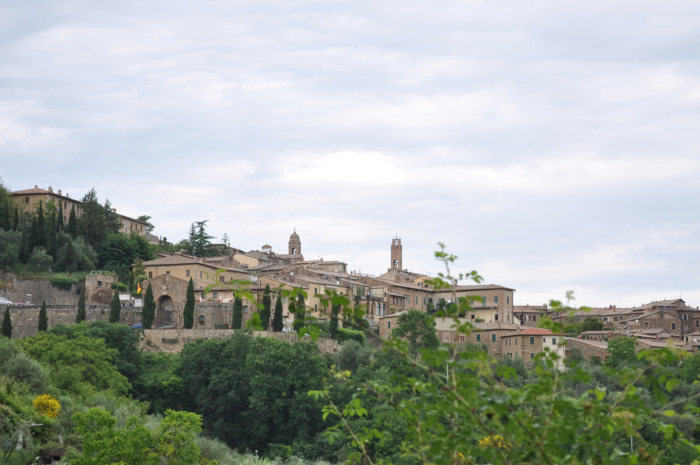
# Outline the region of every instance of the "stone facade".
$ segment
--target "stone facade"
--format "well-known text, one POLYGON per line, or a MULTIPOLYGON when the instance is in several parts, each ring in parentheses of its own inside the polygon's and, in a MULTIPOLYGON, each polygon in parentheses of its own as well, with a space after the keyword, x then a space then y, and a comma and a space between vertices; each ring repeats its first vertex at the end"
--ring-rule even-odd
POLYGON ((86 302, 101 305, 109 305, 113 297, 115 290, 111 288, 111 283, 117 283, 118 279, 117 275, 112 275, 96 273, 86 275, 85 280, 85 288, 86 302))
MULTIPOLYGON (((12 338, 20 338, 33 335, 38 332, 38 321, 40 309, 40 305, 33 305, 31 306, 18 306, 10 307, 10 314, 13 327, 12 338)), ((75 306, 69 305, 57 305, 47 306, 48 329, 59 323, 66 324, 66 325, 75 323, 77 312, 77 303, 75 306)), ((105 320, 109 320, 109 306, 86 305, 86 321, 105 320)), ((120 323, 127 324, 141 323, 141 312, 122 307, 120 323)))
POLYGON ((602 363, 608 357, 607 348, 607 341, 601 341, 581 339, 575 339, 571 338, 566 340, 566 356, 569 357, 572 349, 580 349, 582 355, 585 360, 589 360, 593 357, 598 357, 602 363))
MULTIPOLYGON (((185 344, 200 339, 225 339, 230 337, 235 332, 231 330, 195 329, 188 330, 179 329, 158 329, 154 330, 144 330, 141 342, 141 349, 145 351, 160 351, 175 354, 179 354, 182 350, 185 344)), ((298 342, 300 339, 296 333, 287 333, 263 331, 254 331, 253 335, 257 337, 271 337, 291 343, 298 342)), ((339 350, 340 346, 336 340, 324 338, 320 338, 315 342, 321 352, 333 354, 339 350)), ((310 336, 306 335, 301 339, 307 342, 311 342, 310 336)))
POLYGON ((82 284, 76 284, 68 291, 53 287, 48 280, 18 279, 13 273, 7 273, 0 276, 0 297, 4 297, 16 304, 24 301, 40 305, 45 300, 47 304, 64 305, 77 305, 82 284), (31 301, 29 296, 27 295, 31 295, 31 301))

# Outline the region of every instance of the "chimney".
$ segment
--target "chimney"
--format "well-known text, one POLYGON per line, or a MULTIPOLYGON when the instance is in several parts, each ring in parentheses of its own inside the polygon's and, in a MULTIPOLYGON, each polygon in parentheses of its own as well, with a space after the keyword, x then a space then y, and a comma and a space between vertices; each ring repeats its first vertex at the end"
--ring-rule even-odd
POLYGON ((58 195, 62 195, 61 192, 60 188, 58 191, 58 195))
POLYGON ((517 327, 516 330, 516 334, 519 334, 521 330, 520 327, 517 327))
POLYGON ((38 185, 35 185, 35 189, 38 189, 38 185))
POLYGON ((53 193, 53 190, 51 186, 49 186, 48 189, 49 193, 53 193))

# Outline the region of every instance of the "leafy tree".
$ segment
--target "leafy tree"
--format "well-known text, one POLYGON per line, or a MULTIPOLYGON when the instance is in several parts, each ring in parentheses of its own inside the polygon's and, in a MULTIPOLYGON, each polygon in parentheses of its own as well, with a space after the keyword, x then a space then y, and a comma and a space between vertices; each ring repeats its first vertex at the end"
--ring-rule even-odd
POLYGON ((616 367, 621 364, 630 363, 634 363, 637 361, 636 346, 636 338, 629 338, 624 336, 620 336, 609 341, 608 344, 607 351, 609 355, 605 361, 605 365, 608 367, 616 367))
POLYGON ((115 291, 112 299, 110 303, 110 308, 109 323, 119 323, 120 320, 121 304, 119 297, 119 291, 115 291))
POLYGON ((155 313, 156 305, 152 288, 151 283, 149 283, 147 287, 143 304, 142 313, 142 324, 144 329, 150 329, 153 323, 155 317, 155 313))
POLYGON ((194 324, 194 309, 195 305, 194 286, 192 278, 190 278, 188 285, 186 296, 186 302, 183 313, 183 324, 186 329, 191 329, 194 324))
POLYGON ((117 355, 117 351, 106 347, 104 339, 91 339, 80 333, 73 339, 57 335, 52 332, 41 332, 33 336, 19 339, 17 343, 27 354, 44 365, 50 368, 50 379, 54 386, 66 392, 82 397, 91 397, 95 392, 103 391, 115 394, 126 394, 129 388, 129 384, 126 378, 120 374, 112 362, 112 358, 117 355))
POLYGON ((20 263, 20 249, 22 242, 23 235, 15 231, 0 231, 0 269, 12 269, 20 263))
POLYGON ((10 338, 12 337, 12 329, 13 329, 11 320, 10 311, 9 305, 6 309, 3 320, 2 325, 0 332, 3 337, 10 338))
POLYGON ((32 220, 31 229, 29 240, 29 245, 32 250, 37 247, 46 247, 46 239, 44 225, 44 215, 43 202, 39 201, 36 208, 36 211, 32 220))
POLYGON ((235 296, 234 299, 233 313, 232 320, 232 329, 241 329, 242 327, 243 312, 242 305, 242 298, 235 296))
POLYGON ((146 232, 150 233, 154 230, 154 226, 151 222, 150 224, 151 216, 147 215, 142 215, 137 218, 137 220, 142 221, 146 223, 146 232))
POLYGON ((224 233, 224 235, 222 237, 222 244, 223 242, 224 246, 228 246, 228 245, 230 242, 230 240, 227 234, 228 233, 224 233))
POLYGON ((78 234, 78 224, 75 211, 75 206, 72 204, 71 209, 69 216, 67 231, 74 240, 78 234))
POLYGON ((331 309, 330 324, 330 335, 331 339, 337 339, 338 335, 338 318, 341 307, 340 305, 333 305, 331 309))
POLYGON ((99 203, 95 189, 93 187, 82 199, 82 213, 78 225, 78 231, 84 238, 87 244, 93 246, 101 242, 106 236, 109 230, 106 221, 107 214, 103 206, 99 203))
POLYGON ((112 233, 116 234, 122 232, 122 222, 119 216, 113 209, 109 200, 107 199, 103 208, 105 235, 112 233))
POLYGON ((45 271, 51 266, 53 262, 53 258, 47 254, 46 250, 42 247, 35 247, 29 259, 29 263, 30 267, 33 271, 45 271))
POLYGON ((282 295, 278 296, 276 303, 274 315, 272 326, 272 330, 275 332, 281 332, 284 326, 283 319, 283 310, 282 295))
POLYGON ((417 355, 420 349, 434 349, 439 346, 439 342, 433 318, 426 314, 417 310, 411 310, 399 316, 397 322, 397 328, 392 330, 392 337, 401 338, 405 339, 408 343, 410 352, 413 356, 417 355))
POLYGON ((603 331, 603 322, 595 318, 590 317, 586 317, 582 325, 582 329, 585 333, 585 331, 603 331))
POLYGON ((42 303, 39 315, 38 322, 38 331, 41 332, 47 331, 48 327, 48 322, 46 304, 45 300, 43 300, 42 303))
POLYGON ((270 288, 269 283, 264 289, 262 302, 263 304, 263 308, 260 313, 261 326, 263 327, 263 330, 267 331, 269 327, 271 314, 271 305, 270 288))
POLYGON ((81 290, 80 296, 78 302, 78 307, 76 315, 76 323, 80 323, 86 321, 86 311, 85 294, 85 290, 84 285, 81 290))
POLYGON ((25 231, 22 231, 21 241, 21 245, 19 251, 19 259, 22 263, 26 263, 29 259, 31 251, 28 237, 25 231))
POLYGON ((354 373, 362 366, 366 366, 371 364, 371 360, 373 353, 372 349, 354 340, 347 340, 342 346, 335 358, 337 365, 340 370, 347 370, 354 373))

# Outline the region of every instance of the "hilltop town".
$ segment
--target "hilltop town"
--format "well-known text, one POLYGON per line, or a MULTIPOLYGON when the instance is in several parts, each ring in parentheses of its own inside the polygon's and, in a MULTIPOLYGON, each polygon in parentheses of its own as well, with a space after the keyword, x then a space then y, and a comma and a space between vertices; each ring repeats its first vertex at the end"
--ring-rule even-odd
MULTIPOLYGON (((289 237, 287 250, 275 251, 267 244, 258 250, 233 247, 227 242, 213 245, 205 229, 206 222, 192 223, 190 237, 175 246, 155 234, 147 216, 135 218, 119 214, 108 202, 101 207, 93 190, 79 201, 51 188, 35 188, 4 192, 0 199, 0 224, 21 243, 15 260, 5 258, 6 265, 24 261, 31 267, 38 255, 45 267, 80 272, 81 266, 85 277, 64 290, 38 286, 37 281, 8 276, 0 292, 0 296, 25 305, 11 307, 10 314, 15 328, 14 338, 35 334, 39 299, 48 305, 49 325, 73 322, 78 295, 83 289, 91 318, 100 318, 117 289, 120 294, 123 323, 140 324, 143 305, 143 289, 152 288, 156 311, 150 329, 159 330, 161 344, 182 339, 178 331, 186 329, 183 315, 190 280, 194 291, 195 306, 193 330, 206 332, 207 337, 225 337, 225 331, 230 330, 236 293, 244 287, 247 297, 241 297, 244 324, 259 310, 267 286, 273 302, 283 299, 284 333, 293 332, 294 315, 289 313, 291 301, 280 294, 297 289, 304 292, 306 314, 322 321, 329 320, 328 296, 342 294, 365 310, 366 329, 380 339, 389 340, 402 315, 413 310, 432 315, 454 301, 469 301, 470 311, 459 320, 473 324, 472 334, 457 334, 452 319, 437 318, 435 325, 440 342, 450 344, 483 344, 493 355, 522 358, 529 365, 545 347, 564 356, 573 352, 605 361, 608 341, 618 338, 635 338, 638 350, 672 346, 694 353, 700 345, 700 309, 687 306, 682 299, 651 302, 632 308, 593 308, 570 313, 542 306, 515 306, 515 289, 501 284, 455 285, 448 289, 435 289, 429 276, 404 269, 402 239, 394 236, 387 245, 387 271, 377 276, 348 270, 348 264, 330 259, 305 260, 302 250, 302 239, 295 229, 289 237), (541 327, 543 319, 561 324, 566 329, 558 334, 541 327), (106 224, 110 222, 114 236, 99 232, 95 216, 106 224), (74 258, 66 266, 66 249, 82 250, 83 258, 74 258), (92 269, 98 261, 103 268, 92 269)), ((13 251, 6 247, 5 256, 13 251)))

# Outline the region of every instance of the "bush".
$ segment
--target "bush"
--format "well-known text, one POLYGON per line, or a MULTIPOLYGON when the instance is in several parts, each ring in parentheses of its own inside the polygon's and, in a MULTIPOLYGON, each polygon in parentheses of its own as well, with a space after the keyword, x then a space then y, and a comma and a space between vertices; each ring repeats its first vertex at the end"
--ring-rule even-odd
POLYGON ((216 324, 214 325, 214 329, 229 329, 229 325, 228 323, 224 323, 222 324, 216 324))
POLYGON ((40 364, 23 353, 19 353, 5 362, 3 367, 5 375, 27 384, 33 392, 40 392, 45 390, 48 374, 40 364))
POLYGON ((53 263, 53 258, 47 253, 43 247, 35 247, 29 259, 29 267, 34 271, 40 271, 47 270, 53 263))
POLYGON ((353 340, 358 342, 361 344, 365 342, 366 338, 364 332, 360 331, 343 328, 338 328, 338 341, 341 342, 353 340))
POLYGON ((116 285, 116 289, 121 292, 128 292, 128 288, 126 284, 122 283, 117 283, 116 285))
POLYGON ((39 396, 34 399, 33 404, 37 411, 46 416, 50 418, 56 418, 60 412, 61 408, 59 401, 48 394, 44 394, 39 396))
POLYGON ((63 290, 70 291, 73 285, 77 283, 76 278, 64 275, 57 275, 52 277, 50 281, 52 286, 56 287, 63 290))
POLYGON ((336 362, 339 368, 344 371, 347 370, 354 373, 360 366, 368 365, 371 363, 372 349, 354 340, 347 340, 342 346, 336 357, 336 362))

